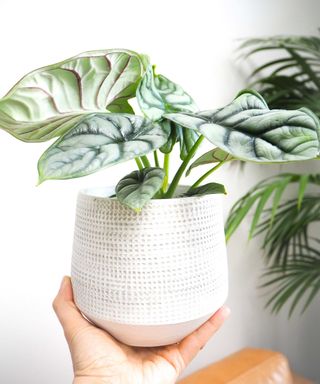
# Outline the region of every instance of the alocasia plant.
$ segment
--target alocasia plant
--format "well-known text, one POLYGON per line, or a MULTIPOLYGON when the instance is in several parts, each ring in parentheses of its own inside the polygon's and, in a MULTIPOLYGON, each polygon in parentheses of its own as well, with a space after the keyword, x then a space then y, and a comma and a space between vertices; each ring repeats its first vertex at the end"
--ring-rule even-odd
POLYGON ((170 198, 176 195, 177 187, 184 173, 189 174, 192 168, 207 164, 213 164, 212 168, 197 180, 181 197, 213 193, 225 193, 224 187, 216 183, 200 184, 213 172, 225 163, 234 159, 264 163, 297 161, 315 158, 319 155, 319 139, 320 129, 318 117, 306 108, 296 110, 270 109, 264 99, 256 91, 244 90, 228 105, 218 109, 200 112, 190 95, 169 79, 156 73, 147 56, 127 50, 112 49, 103 51, 86 52, 67 60, 32 72, 19 81, 0 102, 0 127, 19 139, 28 142, 39 142, 59 137, 41 156, 38 163, 39 182, 51 179, 67 179, 84 176, 121 162, 134 159, 139 168, 120 180, 116 188, 116 196, 120 202, 139 212, 151 198, 170 198), (169 184, 169 156, 179 142, 181 163, 169 184), (190 165, 191 161, 205 138, 214 145, 212 150, 201 156, 190 165), (135 115, 129 100, 136 97, 143 116, 135 115), (160 165, 159 151, 164 154, 163 166, 160 165), (149 154, 153 155, 154 167, 150 161, 149 154))

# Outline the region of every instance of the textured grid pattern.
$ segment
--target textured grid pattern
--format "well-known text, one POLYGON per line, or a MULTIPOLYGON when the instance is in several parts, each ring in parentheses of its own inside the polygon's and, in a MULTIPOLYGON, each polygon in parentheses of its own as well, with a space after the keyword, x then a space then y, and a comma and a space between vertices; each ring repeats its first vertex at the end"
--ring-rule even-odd
POLYGON ((138 214, 120 204, 117 200, 103 197, 95 197, 83 191, 78 196, 75 227, 72 266, 72 278, 77 306, 88 316, 122 323, 151 325, 178 323, 198 318, 211 312, 217 301, 222 302, 227 296, 227 265, 222 213, 222 196, 216 195, 165 200, 153 200, 138 214))

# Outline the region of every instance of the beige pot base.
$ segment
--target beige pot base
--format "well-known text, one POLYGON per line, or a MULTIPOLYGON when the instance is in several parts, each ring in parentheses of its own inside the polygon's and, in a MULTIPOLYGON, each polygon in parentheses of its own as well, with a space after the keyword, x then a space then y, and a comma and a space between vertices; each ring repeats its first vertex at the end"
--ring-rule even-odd
POLYGON ((170 325, 136 325, 122 324, 100 319, 88 318, 88 319, 101 328, 106 330, 118 340, 128 345, 140 347, 153 347, 166 345, 176 343, 182 340, 186 336, 191 333, 211 317, 214 312, 198 319, 181 323, 170 325))
POLYGON ((226 297, 219 303, 217 303, 212 312, 206 315, 194 320, 174 324, 152 325, 137 325, 123 324, 106 320, 94 318, 95 317, 85 315, 89 320, 99 327, 105 330, 118 340, 130 346, 145 347, 156 347, 180 342, 185 337, 197 329, 213 315, 226 301, 226 297))

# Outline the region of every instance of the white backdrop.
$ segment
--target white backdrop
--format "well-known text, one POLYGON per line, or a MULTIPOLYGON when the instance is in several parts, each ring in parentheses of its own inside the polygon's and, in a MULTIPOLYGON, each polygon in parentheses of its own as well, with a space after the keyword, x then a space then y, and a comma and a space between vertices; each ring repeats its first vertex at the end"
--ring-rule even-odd
MULTIPOLYGON (((21 76, 32 69, 61 60, 87 50, 121 47, 149 54, 159 71, 180 84, 194 97, 201 109, 215 108, 228 102, 244 84, 242 65, 234 61, 235 40, 242 37, 287 33, 304 34, 318 33, 320 4, 317 0, 284 0, 166 1, 123 0, 118 2, 91 0, 66 1, 0 0, 1 21, 0 25, 1 39, 0 94, 4 95, 21 76)), ((62 276, 69 273, 76 193, 80 187, 105 184, 111 185, 127 172, 127 165, 120 165, 86 178, 68 181, 47 182, 35 188, 37 178, 36 165, 37 159, 48 144, 25 144, 0 131, 0 172, 1 178, 0 201, 0 384, 69 384, 72 379, 71 363, 62 332, 51 308, 51 302, 57 290, 62 276)), ((248 224, 244 224, 229 244, 230 286, 229 304, 232 310, 232 316, 216 338, 209 343, 188 369, 188 373, 245 346, 253 346, 275 348, 287 354, 294 368, 309 377, 320 378, 319 299, 303 317, 296 316, 288 322, 285 312, 279 316, 272 316, 263 308, 265 300, 260 291, 256 289, 262 265, 258 240, 246 242, 248 224)), ((226 184, 229 194, 226 200, 226 209, 257 180, 279 169, 248 165, 242 173, 236 166, 219 172, 218 179, 226 184)), ((316 170, 318 166, 314 163, 307 166, 316 170)))

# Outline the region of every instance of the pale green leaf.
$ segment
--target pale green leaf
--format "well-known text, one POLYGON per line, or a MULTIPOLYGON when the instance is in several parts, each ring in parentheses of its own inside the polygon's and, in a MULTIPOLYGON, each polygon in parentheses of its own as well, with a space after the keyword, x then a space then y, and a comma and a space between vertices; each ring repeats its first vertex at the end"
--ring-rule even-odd
POLYGON ((150 64, 139 85, 136 95, 140 108, 146 116, 153 120, 159 120, 165 112, 184 111, 189 111, 194 112, 198 110, 195 103, 189 94, 188 94, 177 84, 162 75, 156 75, 154 72, 154 68, 150 64))
POLYGON ((257 162, 285 162, 312 159, 319 155, 319 142, 320 126, 318 118, 309 110, 304 108, 297 110, 270 110, 261 96, 254 91, 244 91, 231 103, 225 107, 215 111, 207 111, 194 114, 190 113, 176 113, 166 114, 164 117, 189 129, 196 129, 215 145, 233 156, 240 159, 257 162))
POLYGON ((132 51, 115 49, 111 50, 86 52, 62 62, 38 69, 25 76, 11 89, 7 95, 0 100, 0 127, 20 140, 33 142, 44 141, 62 135, 83 119, 83 116, 95 112, 104 112, 108 109, 113 112, 127 112, 131 111, 128 105, 127 100, 135 96, 137 86, 144 72, 145 58, 132 51))
POLYGON ((100 113, 86 116, 70 131, 57 140, 53 145, 46 150, 39 160, 38 164, 39 180, 41 182, 48 179, 66 179, 79 177, 87 175, 97 171, 102 168, 144 155, 163 145, 168 139, 169 132, 158 124, 140 116, 125 114, 100 113))
POLYGON ((165 175, 164 170, 160 168, 150 167, 135 171, 126 176, 120 180, 116 187, 116 195, 119 201, 123 204, 139 213, 144 205, 150 201, 160 189, 162 185, 165 175))

